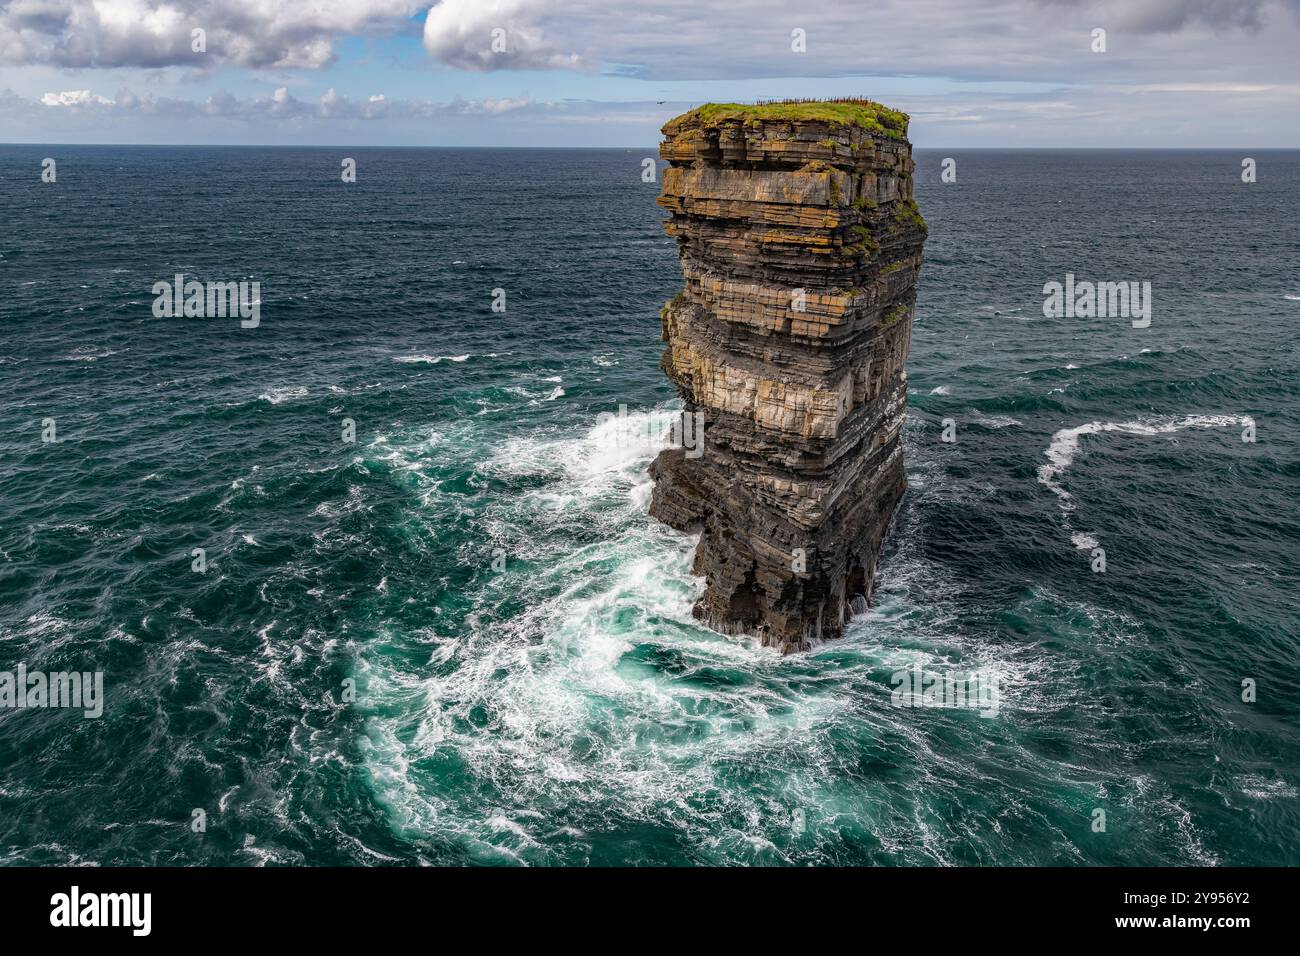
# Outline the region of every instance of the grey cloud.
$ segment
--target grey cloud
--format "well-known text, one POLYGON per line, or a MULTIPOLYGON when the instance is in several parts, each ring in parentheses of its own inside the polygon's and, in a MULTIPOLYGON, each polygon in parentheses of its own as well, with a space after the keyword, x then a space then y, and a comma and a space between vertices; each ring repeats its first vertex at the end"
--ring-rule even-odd
MULTIPOLYGON (((785 0, 643 0, 615 3, 600 0, 441 0, 427 15, 423 40, 430 55, 448 65, 467 70, 573 67, 654 79, 737 79, 791 76, 929 75, 971 80, 1025 80, 1061 82, 1096 72, 1086 57, 1091 27, 1107 26, 1124 33, 1121 54, 1109 58, 1107 68, 1133 76, 1161 67, 1170 49, 1146 44, 1143 37, 1187 31, 1188 63, 1214 58, 1214 44, 1232 40, 1222 34, 1251 34, 1258 44, 1261 25, 1287 27, 1286 35, 1294 40, 1296 19, 1285 13, 1300 6, 1300 0, 1099 0, 877 0, 869 5, 813 0, 794 5, 785 0), (806 53, 791 50, 791 31, 804 30, 806 53), (505 52, 492 53, 492 29, 504 30, 505 52), (1206 25, 1221 34, 1206 39, 1206 25)), ((1268 37, 1275 48, 1284 41, 1268 37)))
MULTIPOLYGON (((1112 23, 1122 28, 1142 33, 1176 33, 1190 27, 1203 26, 1219 29, 1257 31, 1288 8, 1294 16, 1300 17, 1300 0, 1144 0, 1138 3, 1131 0, 1102 0, 1083 5, 1088 12, 1099 19, 1098 24, 1112 23)), ((1035 0, 1040 5, 1046 7, 1079 9, 1080 5, 1069 0, 1035 0)))

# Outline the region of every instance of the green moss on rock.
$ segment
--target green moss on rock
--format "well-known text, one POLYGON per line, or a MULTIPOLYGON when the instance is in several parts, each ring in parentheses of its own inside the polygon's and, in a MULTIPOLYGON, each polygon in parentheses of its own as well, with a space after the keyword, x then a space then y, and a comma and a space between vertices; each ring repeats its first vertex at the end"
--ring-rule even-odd
POLYGON ((675 294, 673 298, 664 303, 665 304, 661 307, 660 316, 664 320, 669 312, 679 309, 685 303, 685 290, 683 289, 675 294))
POLYGON ((848 230, 856 240, 844 246, 844 252, 864 259, 880 251, 880 245, 876 240, 869 229, 861 225, 854 225, 848 230))
POLYGON ((928 232, 928 225, 921 215, 914 199, 908 199, 899 204, 899 218, 905 221, 909 221, 924 231, 928 232))
POLYGON ((893 139, 905 140, 909 115, 866 99, 843 99, 825 101, 797 100, 752 104, 722 103, 708 103, 669 122, 683 128, 695 125, 714 126, 727 121, 733 121, 751 126, 770 120, 824 122, 834 126, 857 126, 893 139))
POLYGON ((905 303, 900 303, 889 310, 884 317, 882 323, 882 327, 889 327, 901 320, 908 314, 908 307, 905 303))

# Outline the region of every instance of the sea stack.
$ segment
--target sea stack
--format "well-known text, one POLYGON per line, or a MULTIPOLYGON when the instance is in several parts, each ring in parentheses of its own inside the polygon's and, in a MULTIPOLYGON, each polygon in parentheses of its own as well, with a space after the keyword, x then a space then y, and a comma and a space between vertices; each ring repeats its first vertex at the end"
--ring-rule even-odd
POLYGON ((763 643, 789 653, 839 635, 850 617, 868 606, 881 544, 906 486, 900 437, 905 412, 907 356, 926 226, 914 202, 907 115, 864 99, 819 102, 706 105, 667 122, 659 154, 668 162, 658 203, 671 213, 664 228, 677 239, 685 288, 663 307, 664 369, 678 387, 687 413, 703 419, 703 443, 663 451, 650 468, 655 484, 650 513, 677 529, 701 534, 693 568, 707 583, 694 615, 716 630, 760 635, 763 643))

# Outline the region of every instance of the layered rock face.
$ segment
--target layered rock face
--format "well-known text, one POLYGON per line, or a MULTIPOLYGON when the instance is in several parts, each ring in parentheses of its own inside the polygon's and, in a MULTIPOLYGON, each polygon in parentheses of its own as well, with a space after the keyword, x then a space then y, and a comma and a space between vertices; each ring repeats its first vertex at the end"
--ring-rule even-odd
POLYGON ((678 241, 685 288, 663 308, 664 369, 677 385, 689 413, 703 413, 702 451, 666 450, 654 461, 651 513, 674 528, 701 533, 694 570, 708 581, 694 614, 717 630, 758 634, 766 644, 791 652, 839 634, 849 617, 867 606, 881 543, 905 487, 900 434, 905 408, 907 355, 926 228, 912 198, 912 169, 905 115, 863 100, 703 107, 665 124, 661 155, 668 162, 658 203, 672 214, 665 227, 678 241))

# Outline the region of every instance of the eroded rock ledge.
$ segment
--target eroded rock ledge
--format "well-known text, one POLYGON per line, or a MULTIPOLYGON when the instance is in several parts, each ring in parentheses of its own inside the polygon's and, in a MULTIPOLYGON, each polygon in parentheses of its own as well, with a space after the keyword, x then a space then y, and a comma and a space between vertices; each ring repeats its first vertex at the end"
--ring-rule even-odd
POLYGON ((694 569, 708 581, 695 615, 719 630, 760 634, 764 643, 791 652, 839 634, 849 617, 869 601, 879 548, 906 485, 899 437, 905 411, 907 354, 926 227, 912 199, 912 162, 906 134, 907 116, 863 100, 703 107, 666 123, 660 153, 668 162, 659 203, 672 214, 664 227, 678 241, 685 288, 663 308, 664 368, 677 385, 689 412, 703 412, 705 445, 697 458, 680 449, 662 452, 650 468, 656 483, 650 513, 675 528, 702 532, 694 569))

